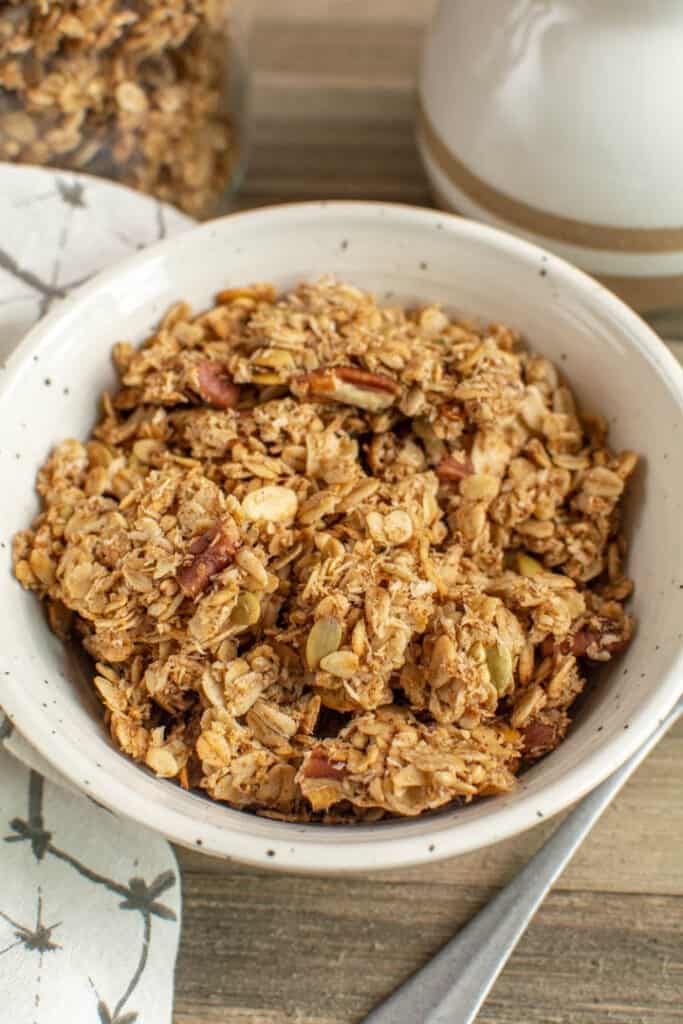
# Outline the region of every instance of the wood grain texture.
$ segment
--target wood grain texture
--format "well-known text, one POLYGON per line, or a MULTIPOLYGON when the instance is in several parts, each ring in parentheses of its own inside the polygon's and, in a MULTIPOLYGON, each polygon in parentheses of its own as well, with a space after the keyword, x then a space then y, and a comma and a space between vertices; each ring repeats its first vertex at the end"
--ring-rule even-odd
POLYGON ((254 32, 253 123, 249 172, 237 204, 243 208, 267 203, 310 198, 351 197, 429 204, 429 190, 414 143, 414 87, 422 30, 433 3, 384 2, 370 5, 372 17, 364 17, 362 4, 342 1, 324 4, 294 3, 294 11, 274 3, 261 2, 254 32))
MULTIPOLYGON (((184 859, 184 933, 176 982, 176 1024, 217 1021, 272 1024, 321 1021, 345 1024, 361 1020, 371 1007, 432 954, 488 900, 495 889, 481 883, 477 865, 471 863, 470 881, 460 881, 454 860, 451 879, 447 870, 424 869, 421 878, 384 874, 335 881, 266 874, 228 865, 216 872, 206 872, 190 857, 184 859)), ((519 1024, 523 1021, 574 1023, 581 1021, 681 1021, 683 1010, 683 947, 681 932, 682 897, 564 889, 563 881, 547 900, 497 984, 480 1018, 490 1024, 519 1024)))
MULTIPOLYGON (((557 824, 553 821, 485 850, 426 867, 337 880, 270 875, 178 849, 184 883, 184 923, 177 973, 174 1024, 352 1024, 431 955, 524 864, 557 824)), ((479 1018, 482 1024, 671 1024, 683 1022, 683 879, 682 722, 664 739, 600 821, 537 916, 496 985, 479 1018)), ((413 142, 414 83, 422 28, 434 7, 434 0, 291 0, 286 4, 259 0, 254 46, 253 145, 249 172, 239 200, 240 207, 318 197, 356 197, 429 205, 429 190, 413 142)), ((672 347, 682 358, 683 340, 672 347)))

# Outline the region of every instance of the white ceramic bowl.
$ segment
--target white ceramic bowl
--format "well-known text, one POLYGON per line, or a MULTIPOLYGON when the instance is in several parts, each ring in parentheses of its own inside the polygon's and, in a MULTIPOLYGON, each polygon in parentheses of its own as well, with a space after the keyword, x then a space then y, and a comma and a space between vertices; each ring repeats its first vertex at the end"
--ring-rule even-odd
POLYGON ((683 558, 680 541, 683 518, 683 372, 665 347, 636 315, 588 276, 527 243, 487 227, 433 211, 372 203, 331 202, 288 205, 238 214, 205 225, 152 248, 88 283, 32 330, 1 375, 0 400, 3 428, 0 469, 4 495, 1 532, 4 571, 0 580, 0 701, 23 734, 66 776, 105 805, 183 844, 223 857, 274 868, 333 873, 415 864, 479 848, 522 830, 561 810, 604 778, 634 751, 676 700, 682 686, 683 558), (643 452, 646 460, 631 505, 632 550, 629 568, 638 583, 633 607, 640 626, 627 654, 607 669, 560 748, 525 774, 512 794, 419 818, 360 826, 328 827, 280 823, 238 812, 156 778, 118 753, 106 735, 98 701, 47 627, 34 596, 22 591, 10 574, 10 537, 35 514, 34 474, 52 445, 64 436, 85 437, 94 421, 97 394, 114 381, 108 351, 118 339, 142 340, 169 304, 183 296, 201 310, 222 287, 267 279, 282 287, 329 271, 395 302, 439 301, 465 315, 501 321, 521 329, 533 347, 559 363, 587 408, 608 414, 613 443, 643 452))

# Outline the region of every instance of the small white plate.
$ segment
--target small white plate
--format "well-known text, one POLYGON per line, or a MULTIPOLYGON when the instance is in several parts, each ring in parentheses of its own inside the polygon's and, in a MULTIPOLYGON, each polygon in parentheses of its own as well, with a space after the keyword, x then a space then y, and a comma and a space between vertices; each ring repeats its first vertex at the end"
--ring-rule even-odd
POLYGON ((0 163, 0 361, 4 361, 15 346, 37 320, 76 287, 101 270, 160 240, 193 226, 194 221, 166 204, 100 178, 63 171, 0 163))

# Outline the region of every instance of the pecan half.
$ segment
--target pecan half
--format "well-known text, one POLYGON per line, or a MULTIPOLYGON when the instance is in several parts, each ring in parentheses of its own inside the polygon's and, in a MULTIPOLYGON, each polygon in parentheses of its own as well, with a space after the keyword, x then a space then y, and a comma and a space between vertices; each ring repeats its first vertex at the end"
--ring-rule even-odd
POLYGON ((212 576, 224 569, 232 559, 239 544, 238 540, 227 532, 225 525, 219 522, 193 540, 189 546, 187 561, 177 570, 176 581, 186 596, 194 598, 206 588, 212 576))
POLYGON ((197 389, 199 394, 204 401, 216 408, 223 409, 231 408, 238 404, 240 390, 222 365, 211 360, 204 360, 197 365, 197 389))
POLYGON ((554 654, 556 650, 560 653, 569 653, 569 650, 563 652, 562 647, 567 645, 567 640, 561 641, 558 645, 552 636, 547 636, 542 642, 540 646, 541 653, 543 657, 550 657, 554 654))
POLYGON ((523 739, 523 751, 526 756, 537 757, 554 749, 559 741, 558 728, 555 724, 537 721, 532 721, 521 730, 523 739))
POLYGON ((542 651, 545 657, 557 652, 563 655, 572 654, 577 657, 587 657, 592 660, 608 660, 612 655, 622 652, 628 645, 631 638, 631 629, 629 620, 622 629, 608 618, 600 619, 599 625, 592 626, 586 625, 581 627, 558 643, 554 641, 552 637, 547 637, 543 642, 542 651))
POLYGON ((440 481, 445 484, 452 483, 458 483, 466 477, 474 473, 474 467, 468 455, 463 457, 445 456, 436 467, 436 473, 440 481))
POLYGON ((387 376, 373 373, 351 366, 335 366, 300 375, 292 381, 294 391, 324 401, 333 401, 358 407, 373 412, 384 410, 393 404, 400 389, 394 380, 387 376))
POLYGON ((399 387, 393 379, 385 375, 372 373, 356 367, 348 366, 334 367, 334 373, 342 380, 361 388, 366 389, 384 391, 394 395, 398 393, 399 387))
POLYGON ((336 765, 329 760, 323 747, 314 747, 303 766, 303 777, 307 779, 327 779, 342 780, 346 775, 346 768, 342 765, 336 765))
POLYGON ((626 649, 631 639, 631 629, 630 620, 622 631, 615 631, 615 624, 605 619, 606 628, 599 631, 585 631, 581 631, 575 635, 574 650, 583 647, 590 658, 592 654, 592 648, 598 652, 606 652, 611 655, 619 653, 626 649))

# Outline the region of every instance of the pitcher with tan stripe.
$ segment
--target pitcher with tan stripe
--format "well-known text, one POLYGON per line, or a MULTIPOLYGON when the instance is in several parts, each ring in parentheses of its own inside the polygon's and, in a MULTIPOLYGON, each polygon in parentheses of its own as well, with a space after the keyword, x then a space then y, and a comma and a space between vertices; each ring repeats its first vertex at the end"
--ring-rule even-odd
POLYGON ((683 308, 683 134, 679 129, 683 100, 683 4, 678 0, 486 0, 441 0, 426 39, 419 84, 418 142, 437 202, 445 208, 503 227, 550 249, 593 274, 639 310, 649 312, 683 308))

